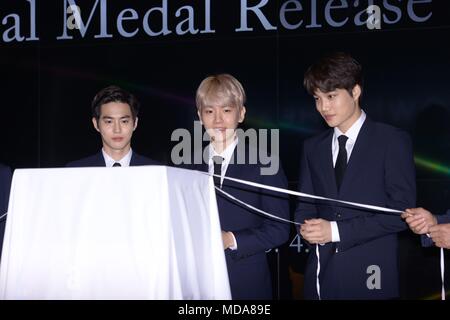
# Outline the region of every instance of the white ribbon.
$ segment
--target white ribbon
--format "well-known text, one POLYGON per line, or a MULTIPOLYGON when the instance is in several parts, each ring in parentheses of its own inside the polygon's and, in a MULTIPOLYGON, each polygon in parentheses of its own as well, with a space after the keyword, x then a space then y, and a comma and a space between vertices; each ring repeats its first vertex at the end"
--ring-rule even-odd
MULTIPOLYGON (((325 197, 317 196, 305 193, 293 191, 286 189, 271 186, 253 182, 224 176, 223 179, 237 182, 243 184, 259 188, 277 192, 287 194, 308 198, 329 201, 350 205, 357 207, 378 211, 382 211, 382 212, 402 214, 403 211, 387 208, 371 205, 361 204, 359 203, 340 200, 325 197)), ((211 176, 221 177, 220 175, 212 174, 205 172, 199 171, 200 173, 205 174, 211 176)), ((289 221, 290 223, 297 224, 297 223, 293 221, 289 221)))
POLYGON ((231 199, 253 210, 271 218, 278 220, 283 222, 292 223, 296 225, 300 225, 301 223, 282 218, 257 208, 245 202, 240 200, 216 186, 215 187, 216 190, 219 191, 231 199))
MULTIPOLYGON (((329 201, 346 204, 362 208, 385 212, 402 214, 403 211, 380 207, 378 206, 369 205, 346 201, 312 195, 305 193, 297 192, 286 189, 271 186, 239 179, 224 176, 223 179, 234 181, 243 184, 264 189, 281 193, 294 195, 296 196, 309 198, 329 201)), ((240 200, 228 193, 217 187, 214 188, 235 201, 247 207, 271 218, 296 225, 300 225, 301 223, 281 218, 250 205, 240 200)), ((441 299, 445 301, 444 272, 444 252, 441 247, 440 256, 440 263, 442 287, 441 295, 441 299)), ((316 277, 316 287, 319 300, 321 300, 319 279, 320 267, 319 245, 316 245, 317 266, 316 277)), ((219 175, 199 171, 201 173, 211 176, 222 177, 219 175)))
POLYGON ((441 295, 441 300, 446 300, 446 295, 444 283, 444 272, 445 268, 444 261, 444 251, 442 247, 440 250, 440 259, 441 277, 442 284, 441 295))
POLYGON ((316 278, 316 290, 318 295, 318 299, 321 300, 320 289, 319 275, 320 273, 320 261, 319 246, 320 245, 316 244, 316 253, 317 261, 316 278))

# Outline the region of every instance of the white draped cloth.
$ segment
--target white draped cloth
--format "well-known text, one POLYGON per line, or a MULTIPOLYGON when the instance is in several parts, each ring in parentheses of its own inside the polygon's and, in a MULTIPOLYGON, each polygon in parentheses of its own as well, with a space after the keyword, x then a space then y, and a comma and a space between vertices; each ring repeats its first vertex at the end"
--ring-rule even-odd
POLYGON ((231 299, 213 182, 211 177, 192 171, 161 166, 146 167, 33 169, 16 170, 13 179, 0 270, 0 299, 231 299))

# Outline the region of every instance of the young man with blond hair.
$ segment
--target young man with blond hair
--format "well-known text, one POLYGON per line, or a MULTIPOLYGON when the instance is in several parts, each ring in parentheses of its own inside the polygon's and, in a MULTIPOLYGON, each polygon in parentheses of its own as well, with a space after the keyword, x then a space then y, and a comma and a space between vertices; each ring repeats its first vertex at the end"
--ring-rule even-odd
MULTIPOLYGON (((195 169, 217 174, 221 177, 215 179, 216 187, 253 206, 288 220, 289 213, 288 200, 277 194, 260 189, 246 186, 224 179, 226 177, 231 177, 283 188, 287 188, 287 181, 281 168, 273 175, 265 175, 261 174, 262 163, 251 163, 248 158, 249 153, 258 151, 256 147, 239 139, 236 131, 239 125, 244 121, 246 113, 245 100, 245 92, 240 82, 230 74, 221 74, 208 77, 201 82, 196 94, 196 102, 198 115, 210 138, 206 161, 199 165, 193 165, 195 169), (239 151, 245 149, 245 155, 240 158, 239 151)), ((258 214, 226 197, 221 192, 216 192, 219 215, 232 296, 233 299, 272 299, 271 275, 266 255, 266 251, 281 245, 287 241, 289 233, 289 225, 258 214)))

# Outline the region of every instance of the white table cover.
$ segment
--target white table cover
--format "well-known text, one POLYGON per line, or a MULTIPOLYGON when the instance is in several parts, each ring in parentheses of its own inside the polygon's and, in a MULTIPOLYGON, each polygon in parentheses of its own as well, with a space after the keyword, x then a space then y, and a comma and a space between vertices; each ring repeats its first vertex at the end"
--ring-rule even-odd
POLYGON ((212 178, 193 171, 161 166, 122 168, 88 168, 26 169, 16 170, 13 178, 0 272, 0 299, 230 299, 230 291, 221 237, 221 233, 212 178))

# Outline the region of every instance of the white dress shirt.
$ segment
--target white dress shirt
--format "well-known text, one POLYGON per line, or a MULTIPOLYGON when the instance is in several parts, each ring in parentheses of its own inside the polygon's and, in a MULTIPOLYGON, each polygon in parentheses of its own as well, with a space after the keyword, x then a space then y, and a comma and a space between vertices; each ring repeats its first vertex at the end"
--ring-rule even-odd
MULTIPOLYGON (((361 114, 357 121, 352 125, 346 133, 341 132, 341 130, 336 127, 334 128, 334 132, 332 140, 332 145, 333 167, 334 167, 336 163, 337 158, 339 151, 339 146, 338 137, 344 134, 348 137, 346 144, 347 158, 347 162, 349 161, 353 148, 355 144, 361 128, 366 118, 366 113, 362 110, 361 114)), ((331 230, 332 242, 340 242, 340 237, 338 227, 336 221, 331 221, 331 230)))
POLYGON ((112 158, 105 152, 103 148, 102 147, 102 152, 106 165, 106 167, 113 167, 114 163, 120 163, 121 167, 129 167, 132 155, 132 149, 130 148, 129 152, 121 159, 118 161, 117 161, 112 158))
MULTIPOLYGON (((238 143, 238 137, 236 136, 235 140, 220 153, 216 152, 212 144, 209 145, 209 155, 208 170, 210 174, 214 174, 214 167, 213 156, 219 156, 223 158, 221 169, 220 187, 222 187, 223 182, 226 172, 234 151, 238 143)), ((228 249, 237 250, 237 242, 234 233, 230 232, 232 236, 235 244, 228 249)))

